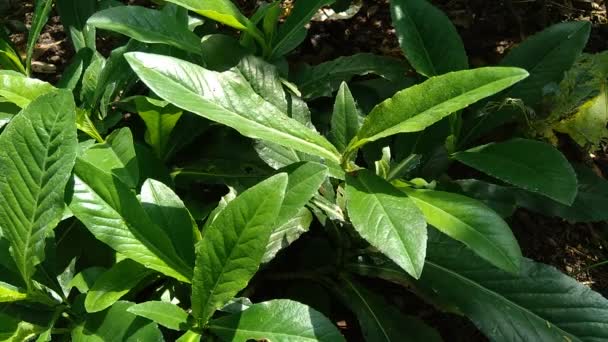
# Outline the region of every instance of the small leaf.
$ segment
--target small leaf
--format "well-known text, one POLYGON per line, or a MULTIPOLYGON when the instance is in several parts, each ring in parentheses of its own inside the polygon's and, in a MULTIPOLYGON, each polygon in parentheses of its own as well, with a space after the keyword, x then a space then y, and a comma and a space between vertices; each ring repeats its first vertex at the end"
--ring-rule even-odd
POLYGON ((305 68, 297 72, 294 76, 294 81, 298 87, 304 99, 311 100, 320 97, 331 96, 334 91, 338 89, 342 82, 347 82, 355 76, 372 74, 377 75, 391 81, 396 81, 404 76, 408 70, 407 64, 402 61, 392 58, 366 53, 360 53, 354 55, 342 57, 311 67, 305 68))
POLYGON ((28 35, 27 45, 26 52, 26 74, 30 76, 31 70, 31 64, 33 57, 35 47, 41 32, 43 28, 47 22, 53 5, 53 0, 35 0, 35 7, 30 29, 28 35))
POLYGON ((423 83, 406 89, 399 92, 391 98, 377 105, 366 118, 357 136, 350 144, 348 150, 353 150, 369 142, 400 133, 416 132, 421 131, 451 114, 504 89, 525 78, 528 74, 525 70, 514 68, 488 67, 476 69, 454 72, 431 78, 423 83))
POLYGON ((397 33, 399 43, 405 55, 417 72, 428 77, 441 75, 448 72, 462 70, 468 68, 467 56, 461 38, 449 18, 440 10, 425 0, 393 0, 390 4, 392 21, 397 33))
POLYGON ((421 274, 426 252, 426 223, 423 215, 411 199, 407 195, 393 187, 390 183, 366 170, 360 170, 356 176, 347 176, 346 184, 347 209, 353 225, 362 237, 414 277, 418 278, 421 274))
POLYGON ((271 60, 275 59, 284 55, 298 46, 306 36, 307 31, 305 26, 313 16, 322 6, 329 4, 336 0, 308 0, 294 3, 293 8, 290 14, 286 19, 284 24, 280 26, 276 38, 273 42, 272 50, 268 59, 271 60))
POLYGON ((89 313, 102 311, 109 307, 125 295, 144 279, 155 273, 132 260, 126 259, 117 263, 108 270, 100 275, 87 293, 84 305, 86 309, 89 313))
POLYGON ((0 30, 0 65, 3 69, 15 71, 25 75, 26 71, 24 66, 19 55, 12 44, 9 36, 4 31, 4 26, 0 30))
POLYGON ((126 342, 149 341, 164 341, 163 335, 155 323, 143 318, 128 312, 129 308, 136 304, 124 301, 120 301, 115 303, 106 311, 86 315, 85 320, 74 328, 71 332, 71 340, 75 342, 125 341, 126 342))
POLYGON ((283 299, 269 301, 255 304, 243 312, 234 314, 211 321, 207 327, 211 332, 225 341, 269 340, 275 342, 306 341, 335 342, 346 341, 331 321, 317 311, 303 304, 294 301, 283 299))
POLYGON ((123 6, 106 9, 97 12, 88 19, 87 24, 100 29, 114 31, 122 34, 144 43, 157 43, 170 45, 178 48, 187 51, 197 54, 201 53, 200 39, 185 26, 181 25, 175 17, 161 11, 138 6, 123 6))
POLYGON ((159 96, 179 107, 233 128, 246 137, 266 140, 307 153, 319 156, 335 162, 339 162, 339 153, 325 138, 287 115, 255 93, 254 89, 247 82, 239 70, 234 69, 221 73, 210 71, 193 64, 171 57, 142 53, 129 53, 125 55, 132 67, 145 84, 159 96))
POLYGON ((497 214, 482 203, 467 197, 457 194, 439 191, 425 190, 418 190, 409 188, 404 190, 425 216, 427 223, 453 238, 464 243, 476 253, 498 267, 512 273, 518 273, 522 257, 518 243, 506 222, 497 214))
POLYGON ((0 224, 3 236, 11 243, 10 252, 28 288, 35 270, 35 266, 44 260, 45 239, 52 234, 52 230, 60 221, 64 208, 64 192, 76 159, 77 142, 75 120, 75 105, 70 92, 64 91, 56 91, 39 97, 35 100, 11 121, 0 136, 0 224))
POLYGON ((150 301, 134 305, 128 308, 127 311, 136 315, 147 318, 167 328, 174 330, 187 330, 188 322, 188 313, 176 305, 171 303, 159 301, 150 301))
POLYGON ((145 136, 146 141, 154 150, 160 159, 164 159, 169 149, 169 143, 172 131, 183 113, 182 111, 174 106, 164 102, 145 97, 136 97, 134 100, 136 110, 145 123, 147 128, 145 136))
POLYGON ((262 263, 266 263, 271 261, 279 251, 286 248, 303 234, 308 231, 313 219, 311 212, 305 208, 301 208, 297 214, 281 225, 275 228, 272 233, 267 244, 265 253, 262 259, 262 263))
POLYGON ((329 133, 329 139, 337 148, 339 152, 344 152, 348 144, 357 134, 362 123, 363 119, 358 109, 354 99, 346 83, 343 82, 338 91, 335 102, 331 119, 331 129, 329 133))
POLYGON ((517 186, 532 192, 536 192, 567 205, 572 204, 577 194, 577 181, 575 172, 564 156, 556 149, 549 144, 520 138, 501 143, 495 143, 481 146, 462 152, 454 154, 455 159, 465 164, 506 182, 517 186))
POLYGON ((244 16, 232 2, 231 0, 209 0, 205 1, 195 0, 167 0, 170 2, 174 3, 218 22, 240 30, 254 30, 254 27, 250 24, 248 19, 244 16))
POLYGON ((309 201, 318 190, 322 183, 326 180, 328 169, 323 165, 312 162, 295 163, 278 171, 287 173, 288 177, 288 184, 286 189, 284 198, 279 215, 276 221, 276 225, 279 226, 293 218, 309 201))
POLYGON ((221 211, 215 220, 205 229, 203 239, 196 246, 197 257, 193 281, 192 304, 193 314, 198 320, 200 326, 204 325, 217 309, 228 302, 239 291, 244 288, 257 270, 259 266, 280 210, 288 180, 286 173, 280 173, 245 191, 232 201, 228 203, 225 209, 221 211))

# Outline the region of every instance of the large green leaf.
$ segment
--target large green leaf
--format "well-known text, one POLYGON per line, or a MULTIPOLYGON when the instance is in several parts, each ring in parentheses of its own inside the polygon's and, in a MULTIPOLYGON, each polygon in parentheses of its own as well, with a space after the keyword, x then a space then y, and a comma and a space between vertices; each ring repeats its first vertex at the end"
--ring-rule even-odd
POLYGON ((446 237, 435 236, 429 240, 429 253, 423 274, 417 285, 427 293, 453 303, 466 315, 493 341, 603 341, 608 339, 608 301, 599 294, 561 273, 553 267, 524 259, 520 275, 515 275, 496 269, 479 258, 461 244, 446 237))
POLYGON ((266 340, 276 342, 305 341, 318 341, 323 342, 346 341, 330 320, 317 311, 301 303, 285 299, 278 299, 255 304, 243 311, 211 321, 207 327, 212 333, 218 336, 224 341, 266 340))
POLYGON ((336 0, 307 0, 307 1, 294 2, 293 8, 289 16, 284 23, 279 29, 275 39, 272 43, 272 50, 269 57, 270 60, 275 59, 284 55, 298 46, 305 39, 307 30, 305 26, 319 9, 323 6, 333 3, 336 0))
POLYGON ((403 77, 408 71, 407 64, 402 61, 392 58, 366 53, 361 53, 353 55, 341 57, 312 67, 305 67, 294 75, 294 80, 305 99, 314 99, 319 97, 330 96, 339 87, 342 82, 347 82, 355 76, 372 74, 377 75, 391 81, 396 81, 403 77))
POLYGON ((575 172, 565 157, 556 149, 550 145, 542 142, 518 138, 500 143, 492 143, 454 154, 454 159, 499 179, 532 192, 536 192, 567 205, 572 204, 577 194, 577 180, 575 172))
POLYGON ((35 47, 43 28, 47 22, 53 5, 53 0, 36 0, 35 3, 34 13, 29 31, 28 36, 26 51, 26 73, 28 76, 31 72, 31 65, 35 47))
POLYGON ((181 108, 234 128, 246 136, 266 140, 337 162, 340 158, 336 149, 322 136, 295 120, 290 118, 276 107, 259 96, 246 81, 241 73, 235 69, 220 73, 210 71, 198 66, 175 58, 145 53, 129 53, 125 56, 137 74, 157 95, 181 108))
POLYGON ((342 83, 339 89, 335 101, 331 121, 331 129, 329 133, 329 139, 337 148, 340 152, 344 152, 349 142, 357 135, 363 119, 358 109, 354 99, 346 83, 342 83))
POLYGON ((104 310, 112 305, 125 295, 143 280, 155 273, 136 262, 128 259, 119 262, 103 273, 98 277, 87 293, 84 304, 88 313, 96 312, 104 310))
POLYGON ((558 83, 564 77, 564 73, 571 67, 586 45, 592 25, 588 22, 581 21, 556 24, 527 39, 521 44, 510 51, 500 64, 506 66, 519 67, 525 69, 530 73, 530 77, 511 88, 508 93, 508 97, 520 98, 529 106, 536 106, 543 98, 544 87, 551 83, 558 83))
POLYGON ((506 222, 497 214, 483 203, 465 196, 453 193, 429 190, 419 190, 407 188, 404 190, 425 216, 427 223, 455 239, 464 243, 478 254, 496 266, 512 273, 518 273, 521 262, 522 256, 518 243, 506 222))
POLYGON ((189 282, 192 276, 192 268, 177 253, 165 231, 152 222, 135 195, 128 187, 117 178, 99 169, 83 160, 78 159, 75 167, 74 186, 73 195, 69 204, 73 213, 91 232, 98 239, 125 256, 138 262, 151 269, 155 270, 184 282, 189 282))
POLYGON ((0 96, 22 108, 26 107, 29 103, 41 95, 51 92, 55 89, 53 86, 46 82, 35 79, 29 78, 22 74, 13 71, 5 70, 0 70, 0 96))
POLYGON ((467 69, 468 65, 467 56, 461 39, 450 19, 440 10, 425 0, 393 0, 390 4, 393 25, 396 31, 399 42, 405 55, 417 72, 428 77, 437 76, 448 72, 467 69))
POLYGON ((188 326, 188 313, 176 305, 171 303, 159 301, 150 301, 132 306, 127 311, 136 315, 147 318, 167 328, 175 330, 187 330, 188 326))
POLYGON ((96 50, 95 32, 95 28, 87 24, 87 20, 97 9, 97 0, 81 0, 77 1, 67 0, 56 0, 56 6, 58 11, 65 31, 68 32, 75 50, 77 52, 84 48, 88 48, 92 50, 96 50))
MULTIPOLYGON (((537 109, 541 105, 547 85, 560 82, 564 76, 565 72, 571 67, 584 48, 588 39, 591 27, 589 22, 580 21, 556 24, 529 38, 515 48, 501 61, 501 65, 506 66, 520 67, 525 69, 530 73, 530 77, 516 85, 503 94, 502 97, 523 99, 525 105, 537 109)), ((467 124, 471 127, 468 131, 467 142, 471 141, 499 126, 522 117, 524 113, 518 108, 507 108, 495 112, 481 111, 472 116, 467 124)), ((492 98, 494 102, 502 99, 497 96, 492 98)))
POLYGON ((280 173, 247 190, 227 204, 226 208, 220 212, 215 220, 205 229, 202 241, 198 243, 196 249, 197 257, 193 281, 192 304, 193 314, 198 320, 201 325, 205 324, 217 309, 228 302, 239 291, 246 286, 257 270, 265 251, 279 213, 288 181, 286 173, 280 173))
POLYGON ((88 149, 79 157, 90 164, 103 171, 114 175, 130 188, 135 188, 139 182, 139 170, 133 141, 133 137, 129 128, 122 128, 111 133, 106 139, 105 143, 94 145, 88 149))
POLYGON ((121 6, 107 9, 97 12, 88 19, 87 24, 99 29, 108 30, 120 33, 139 41, 147 43, 157 43, 170 45, 193 53, 200 54, 201 50, 200 38, 183 25, 173 16, 165 12, 138 6, 121 6))
POLYGON ((193 268, 195 258, 194 247, 195 235, 200 236, 196 224, 180 198, 171 189, 161 182, 149 179, 144 182, 141 191, 141 201, 144 209, 152 221, 165 231, 166 235, 170 238, 174 248, 182 259, 193 268))
POLYGON ((356 176, 347 176, 346 185, 346 194, 348 213, 353 225, 362 237, 414 277, 418 278, 422 272, 426 250, 426 223, 423 215, 410 198, 383 179, 366 170, 360 170, 356 176))
POLYGON ((391 304, 387 302, 380 296, 372 292, 357 282, 350 278, 343 277, 340 286, 336 291, 345 303, 356 315, 362 330, 363 335, 366 341, 407 342, 415 342, 420 341, 437 342, 442 340, 438 333, 418 319, 404 315, 391 304))
POLYGON ((366 118, 356 138, 350 143, 349 150, 355 149, 369 142, 395 134, 421 131, 445 117, 472 104, 477 101, 500 91, 527 77, 528 73, 524 69, 497 67, 489 67, 470 70, 453 72, 432 78, 421 84, 411 87, 399 92, 391 98, 377 105, 366 118))
POLYGON ((64 208, 64 191, 72 170, 76 156, 77 144, 75 120, 75 106, 71 93, 66 91, 56 91, 37 98, 10 122, 0 137, 0 227, 2 234, 11 244, 10 251, 23 278, 29 286, 36 265, 44 260, 45 239, 52 233, 52 229, 60 222, 64 208))
POLYGON ((155 323, 129 312, 128 309, 136 304, 124 301, 118 301, 106 311, 86 315, 85 320, 75 327, 71 333, 71 340, 75 342, 92 342, 113 341, 136 342, 140 341, 159 342, 164 341, 163 335, 155 323))

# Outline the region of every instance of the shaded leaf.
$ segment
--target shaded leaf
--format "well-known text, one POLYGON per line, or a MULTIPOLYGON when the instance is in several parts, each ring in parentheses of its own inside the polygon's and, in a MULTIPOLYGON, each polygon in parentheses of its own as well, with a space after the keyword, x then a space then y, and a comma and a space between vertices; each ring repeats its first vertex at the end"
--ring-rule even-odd
POLYGON ((173 330, 186 330, 188 326, 188 313, 176 305, 171 303, 159 301, 150 301, 134 305, 127 309, 127 311, 136 315, 147 318, 163 326, 173 330))

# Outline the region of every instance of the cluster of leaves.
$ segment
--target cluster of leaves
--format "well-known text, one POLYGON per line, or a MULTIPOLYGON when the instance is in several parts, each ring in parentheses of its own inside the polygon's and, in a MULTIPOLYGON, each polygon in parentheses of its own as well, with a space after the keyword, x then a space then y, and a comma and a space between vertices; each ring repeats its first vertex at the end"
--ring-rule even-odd
MULTIPOLYGON (((436 331, 386 300, 362 279, 371 277, 404 286, 441 309, 468 316, 490 339, 501 341, 598 341, 608 338, 608 300, 551 267, 525 258, 505 219, 519 206, 576 221, 607 220, 608 184, 581 165, 573 167, 552 145, 519 137, 475 147, 476 139, 504 123, 517 119, 517 109, 504 104, 511 98, 532 107, 542 102, 544 85, 559 82, 581 52, 590 30, 588 22, 559 23, 513 49, 499 66, 470 69, 462 42, 447 17, 425 0, 392 0, 393 23, 408 62, 418 75, 407 78, 408 64, 388 57, 360 54, 291 70, 284 57, 305 39, 307 21, 331 0, 298 1, 282 24, 280 3, 262 5, 247 19, 230 0, 169 0, 157 9, 93 0, 57 0, 54 4, 77 53, 56 86, 28 77, 30 60, 21 61, 3 42, 0 77, 0 119, 4 126, 0 139, 0 339, 18 341, 31 339, 89 341, 196 340, 343 341, 344 337, 332 322, 332 304, 340 303, 357 317, 362 334, 368 341, 442 340, 436 331), (95 50, 97 33, 129 38, 106 58, 95 50), (485 174, 482 179, 453 179, 446 171, 456 161, 485 174), (240 39, 219 32, 218 23, 241 31, 240 39), (277 288, 294 283, 300 284, 284 295, 277 288)), ((34 43, 54 2, 39 0, 30 38, 34 43)))

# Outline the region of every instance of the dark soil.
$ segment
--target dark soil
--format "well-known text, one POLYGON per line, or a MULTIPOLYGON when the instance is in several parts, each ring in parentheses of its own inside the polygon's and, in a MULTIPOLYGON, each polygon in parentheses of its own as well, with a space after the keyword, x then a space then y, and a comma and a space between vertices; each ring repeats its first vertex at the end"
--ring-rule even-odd
MULTIPOLYGON (((601 0, 506 0, 500 1, 478 0, 433 0, 454 22, 463 40, 473 66, 495 65, 509 49, 527 37, 554 23, 570 20, 589 20, 594 24, 586 52, 596 52, 608 49, 608 22, 605 3, 601 0)), ((511 219, 511 226, 521 245, 525 256, 554 266, 608 297, 608 265, 590 267, 608 259, 608 223, 604 222, 593 224, 571 224, 559 219, 546 217, 520 210, 511 219)), ((309 36, 302 46, 290 57, 290 62, 315 64, 341 56, 362 52, 367 52, 403 58, 391 24, 387 0, 363 0, 363 7, 357 15, 349 20, 316 22, 310 23, 309 36)), ((447 341, 487 341, 466 318, 438 312, 401 288, 371 283, 382 288, 388 300, 395 300, 408 313, 417 312, 418 316, 437 328, 447 341)), ((36 61, 42 64, 35 76, 56 83, 74 53, 56 13, 53 13, 41 36, 36 61)), ((31 20, 32 6, 30 1, 13 11, 8 19, 22 21, 28 26, 31 20)), ((599 172, 608 177, 608 159, 606 151, 598 151, 593 158, 599 172)), ((352 317, 346 317, 341 323, 349 340, 356 340, 356 324, 352 317)), ((117 41, 99 38, 98 45, 102 54, 107 55, 117 41)), ((258 0, 236 0, 245 13, 252 14, 258 0)), ((26 35, 18 32, 10 36, 21 51, 25 51, 26 35)), ((138 4, 148 4, 146 0, 138 0, 138 4)))

